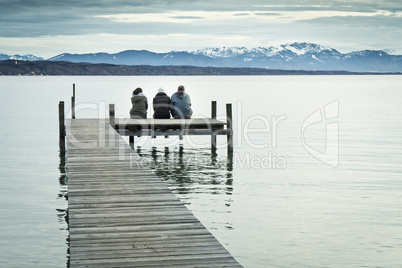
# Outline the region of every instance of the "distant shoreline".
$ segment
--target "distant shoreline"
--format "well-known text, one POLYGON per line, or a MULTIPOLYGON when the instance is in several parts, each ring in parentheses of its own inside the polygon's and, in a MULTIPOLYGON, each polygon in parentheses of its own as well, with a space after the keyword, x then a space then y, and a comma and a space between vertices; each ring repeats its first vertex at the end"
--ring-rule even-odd
POLYGON ((286 70, 276 69, 233 67, 207 67, 185 66, 161 66, 139 65, 121 65, 105 64, 79 63, 56 61, 32 61, 6 60, 0 62, 0 76, 222 76, 257 75, 401 75, 401 72, 361 72, 339 71, 323 71, 301 70, 286 70))

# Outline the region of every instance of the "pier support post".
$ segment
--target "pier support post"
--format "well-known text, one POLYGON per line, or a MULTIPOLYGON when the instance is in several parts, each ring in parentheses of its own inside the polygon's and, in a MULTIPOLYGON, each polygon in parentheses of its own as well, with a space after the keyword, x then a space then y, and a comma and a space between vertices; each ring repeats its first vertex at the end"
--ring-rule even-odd
POLYGON ((132 149, 134 149, 134 136, 129 136, 129 144, 132 149))
POLYGON ((60 101, 59 104, 59 140, 60 154, 65 154, 65 142, 66 130, 65 124, 64 105, 64 101, 60 101))
POLYGON ((109 104, 109 120, 110 124, 114 129, 115 127, 115 104, 109 104))
MULTIPOLYGON (((216 101, 212 101, 211 104, 211 119, 216 119, 217 115, 217 103, 216 101)), ((214 151, 216 151, 217 139, 217 135, 213 133, 211 136, 211 149, 214 151)))
POLYGON ((227 128, 229 131, 228 135, 227 136, 227 140, 228 152, 229 154, 233 153, 233 129, 232 110, 232 104, 230 103, 228 104, 226 104, 226 110, 227 124, 227 128))
POLYGON ((183 136, 182 132, 183 134, 183 129, 182 128, 180 129, 179 140, 183 140, 183 136))
POLYGON ((75 119, 75 84, 73 84, 73 96, 71 98, 71 107, 72 115, 72 119, 75 119))

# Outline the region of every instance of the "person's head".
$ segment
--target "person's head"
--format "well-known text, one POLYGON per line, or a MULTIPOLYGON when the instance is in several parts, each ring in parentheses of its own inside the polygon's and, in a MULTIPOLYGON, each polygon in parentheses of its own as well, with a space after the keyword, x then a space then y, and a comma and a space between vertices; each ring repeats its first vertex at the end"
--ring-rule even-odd
POLYGON ((165 92, 164 90, 165 89, 161 87, 158 89, 158 93, 165 92))
POLYGON ((142 92, 142 89, 141 88, 137 88, 133 91, 133 95, 137 95, 142 92))
POLYGON ((182 85, 181 84, 178 88, 178 91, 185 91, 185 87, 182 85))

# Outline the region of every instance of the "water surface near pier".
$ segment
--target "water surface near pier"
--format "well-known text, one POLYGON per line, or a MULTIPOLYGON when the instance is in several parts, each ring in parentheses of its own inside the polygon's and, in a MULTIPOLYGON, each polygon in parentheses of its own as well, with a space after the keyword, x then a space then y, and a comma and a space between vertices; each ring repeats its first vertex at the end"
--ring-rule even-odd
POLYGON ((64 100, 68 109, 72 92, 72 83, 76 84, 77 118, 107 116, 108 103, 116 103, 116 117, 128 116, 131 92, 136 87, 142 87, 150 103, 160 85, 171 95, 179 84, 184 84, 192 99, 195 117, 210 117, 210 100, 218 101, 218 118, 225 119, 225 103, 232 103, 235 135, 233 156, 226 153, 226 136, 218 137, 218 150, 211 151, 209 136, 190 136, 181 141, 176 137, 151 139, 147 136, 136 140, 136 151, 142 156, 145 163, 167 182, 172 190, 233 255, 244 267, 401 267, 402 234, 402 137, 402 76, 214 76, 210 77, 0 77, 2 96, 0 100, 1 121, 0 158, 0 260, 5 267, 65 267, 67 262, 67 224, 64 218, 67 205, 63 162, 58 153, 58 124, 57 105, 59 100, 64 100), (320 115, 319 120, 310 125, 312 114, 320 115), (338 148, 336 154, 329 155, 334 148, 338 148))

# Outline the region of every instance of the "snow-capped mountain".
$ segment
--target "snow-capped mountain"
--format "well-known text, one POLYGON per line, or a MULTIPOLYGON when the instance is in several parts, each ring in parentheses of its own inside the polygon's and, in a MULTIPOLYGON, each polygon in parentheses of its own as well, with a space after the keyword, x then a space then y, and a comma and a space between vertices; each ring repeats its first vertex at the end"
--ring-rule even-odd
POLYGON ((222 48, 206 48, 204 49, 191 52, 189 53, 196 55, 202 55, 213 58, 224 58, 233 57, 235 56, 247 54, 251 52, 251 50, 244 47, 230 47, 228 48, 224 47, 222 48))
POLYGON ((398 72, 402 71, 402 56, 391 55, 384 51, 366 50, 347 53, 343 54, 333 48, 311 43, 296 43, 284 44, 279 46, 261 47, 248 49, 244 47, 236 47, 208 48, 191 52, 196 55, 203 55, 218 60, 222 66, 231 67, 252 67, 278 69, 293 70, 334 70, 382 72, 398 72))
POLYGON ((72 54, 64 53, 48 59, 48 61, 64 61, 77 62, 102 63, 128 65, 152 65, 156 66, 167 65, 180 65, 203 66, 218 65, 214 59, 201 55, 197 55, 184 51, 174 51, 166 53, 156 53, 145 50, 128 50, 113 54, 103 53, 79 54, 72 54))
POLYGON ((0 54, 0 60, 15 60, 32 61, 37 61, 44 60, 43 58, 35 56, 30 54, 24 55, 12 55, 0 54))
MULTIPOLYGON (((303 42, 303 43, 296 42, 277 46, 272 46, 252 48, 240 47, 207 48, 195 51, 173 51, 165 53, 157 53, 145 50, 128 50, 113 54, 103 53, 75 54, 64 53, 48 59, 48 61, 61 61, 95 63, 106 63, 120 65, 143 65, 164 66, 168 65, 179 66, 185 65, 203 67, 239 67, 260 68, 294 70, 318 70, 331 71, 336 70, 362 72, 402 72, 402 56, 395 55, 391 55, 384 51, 380 50, 369 50, 357 51, 344 54, 335 49, 317 44, 303 42)), ((25 60, 37 60, 42 58, 33 57, 25 60)), ((0 60, 3 60, 2 55, 0 55, 0 60)))
POLYGON ((288 53, 297 55, 299 56, 311 53, 326 53, 328 52, 336 54, 341 54, 334 49, 316 44, 308 43, 302 43, 294 42, 296 43, 286 44, 278 46, 263 47, 253 48, 249 49, 244 47, 238 47, 208 48, 191 52, 192 54, 199 55, 203 55, 214 58, 235 57, 241 55, 252 57, 271 57, 280 54, 284 54, 288 53))

